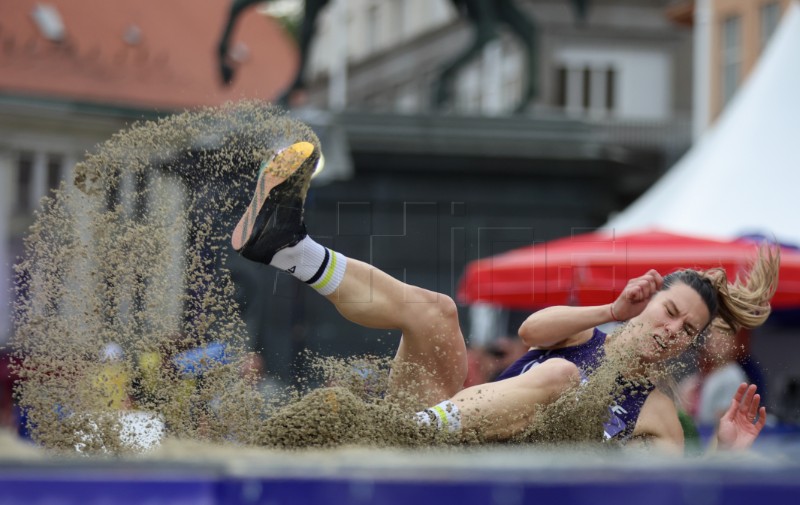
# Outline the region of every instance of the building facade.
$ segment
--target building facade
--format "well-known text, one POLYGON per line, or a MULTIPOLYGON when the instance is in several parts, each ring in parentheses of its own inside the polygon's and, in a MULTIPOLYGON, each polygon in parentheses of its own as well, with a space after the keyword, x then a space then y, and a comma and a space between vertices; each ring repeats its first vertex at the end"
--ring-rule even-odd
POLYGON ((701 135, 721 113, 752 70, 792 0, 680 0, 671 3, 666 14, 675 22, 693 28, 695 33, 695 85, 694 130, 695 136, 701 135))
POLYGON ((83 154, 124 126, 124 121, 119 118, 77 114, 65 114, 62 106, 47 107, 42 101, 35 105, 0 99, 0 238, 0 316, 0 342, 4 341, 11 330, 11 321, 9 305, 12 292, 12 270, 10 265, 22 254, 22 239, 33 219, 34 211, 39 208, 40 200, 64 180, 69 180, 75 164, 83 154))
POLYGON ((296 68, 296 47, 276 23, 253 11, 240 20, 233 46, 240 54, 238 79, 229 87, 223 87, 214 55, 230 2, 226 0, 212 0, 200 11, 188 0, 163 3, 153 0, 111 4, 98 0, 75 2, 53 0, 45 4, 31 0, 4 3, 0 56, 0 345, 5 342, 11 331, 12 264, 22 252, 23 238, 43 197, 63 181, 70 181, 75 164, 89 151, 129 124, 193 107, 219 105, 228 100, 247 98, 274 98, 290 81, 296 68))
MULTIPOLYGON (((528 109, 528 113, 562 115, 573 118, 660 121, 670 121, 688 116, 691 108, 691 31, 676 25, 664 13, 670 2, 662 0, 619 0, 591 3, 586 20, 579 21, 568 0, 521 0, 516 3, 537 26, 538 63, 533 72, 539 94, 528 109)), ((345 51, 347 60, 347 105, 351 107, 408 113, 429 113, 431 106, 431 90, 442 67, 468 45, 472 37, 471 29, 448 0, 347 0, 346 24, 338 24, 335 7, 323 14, 312 50, 309 73, 313 83, 312 104, 326 106, 328 78, 336 72, 337 51, 345 51), (346 45, 336 43, 342 38, 343 26, 347 26, 346 45)), ((482 54, 458 75, 451 112, 470 114, 503 114, 512 111, 524 87, 525 69, 522 46, 501 26, 499 39, 485 47, 482 54)))
POLYGON ((711 91, 712 118, 716 118, 752 70, 778 24, 783 13, 789 5, 790 0, 713 0, 712 5, 713 12, 712 37, 711 79, 709 84, 711 91))

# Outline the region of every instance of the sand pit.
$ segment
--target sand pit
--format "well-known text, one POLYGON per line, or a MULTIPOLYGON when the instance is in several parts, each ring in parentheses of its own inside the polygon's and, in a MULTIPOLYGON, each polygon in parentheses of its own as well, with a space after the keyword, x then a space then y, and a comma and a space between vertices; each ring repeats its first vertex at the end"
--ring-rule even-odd
POLYGON ((245 102, 135 125, 114 137, 77 167, 75 181, 69 181, 46 201, 27 237, 25 256, 17 267, 19 286, 14 350, 22 360, 19 399, 28 416, 36 446, 21 442, 10 434, 0 434, 0 485, 3 503, 333 503, 403 503, 442 498, 461 503, 577 503, 587 496, 595 503, 746 503, 755 498, 775 504, 797 496, 800 452, 779 440, 780 451, 765 443, 753 453, 704 459, 667 458, 602 442, 602 424, 623 363, 598 369, 589 385, 577 387, 537 417, 537 422, 509 444, 488 445, 477 435, 457 438, 416 426, 411 414, 421 407, 411 398, 387 394, 390 358, 320 359, 316 368, 327 388, 291 391, 267 401, 250 378, 240 374, 249 339, 233 298, 234 286, 225 265, 230 229, 246 204, 260 160, 272 150, 302 139, 319 143, 309 128, 262 102, 245 102), (145 446, 129 441, 124 415, 134 413, 140 430, 162 429, 158 443, 145 446))

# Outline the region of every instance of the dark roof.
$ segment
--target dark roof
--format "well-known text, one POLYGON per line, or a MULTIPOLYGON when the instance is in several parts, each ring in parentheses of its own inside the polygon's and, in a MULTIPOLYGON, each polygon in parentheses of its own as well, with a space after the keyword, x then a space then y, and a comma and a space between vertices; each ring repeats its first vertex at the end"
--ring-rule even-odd
POLYGON ((54 99, 146 109, 172 110, 205 105, 215 105, 242 98, 272 99, 291 82, 297 67, 298 58, 295 44, 274 20, 251 9, 241 17, 231 45, 244 57, 231 87, 224 87, 218 74, 216 48, 225 24, 229 0, 78 0, 49 0, 45 3, 32 0, 7 0, 2 2, 3 15, 0 19, 0 95, 54 99), (64 28, 64 36, 61 41, 48 40, 44 30, 35 22, 33 13, 38 4, 55 7, 64 28))

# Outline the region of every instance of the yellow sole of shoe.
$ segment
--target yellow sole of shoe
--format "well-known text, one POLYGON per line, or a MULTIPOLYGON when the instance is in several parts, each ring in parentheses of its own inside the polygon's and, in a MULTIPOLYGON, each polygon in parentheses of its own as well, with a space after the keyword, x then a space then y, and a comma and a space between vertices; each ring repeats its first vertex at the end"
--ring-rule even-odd
POLYGON ((258 215, 272 190, 296 172, 311 155, 314 150, 313 144, 306 142, 298 142, 280 151, 270 160, 263 162, 261 168, 254 195, 247 209, 240 219, 233 232, 231 239, 232 246, 236 251, 241 250, 250 238, 258 215))

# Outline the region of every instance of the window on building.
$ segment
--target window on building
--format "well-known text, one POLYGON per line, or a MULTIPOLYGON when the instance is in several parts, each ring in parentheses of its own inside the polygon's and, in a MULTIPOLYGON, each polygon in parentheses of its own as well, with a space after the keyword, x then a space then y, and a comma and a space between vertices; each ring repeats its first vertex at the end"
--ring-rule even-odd
POLYGON ((20 151, 17 158, 15 184, 14 192, 15 196, 13 208, 15 213, 22 214, 30 214, 39 204, 39 199, 48 194, 49 190, 57 188, 60 184, 64 173, 65 157, 62 153, 47 153, 39 151, 20 151))
POLYGON ((723 35, 722 48, 722 93, 723 103, 726 104, 733 96, 738 87, 741 73, 742 48, 741 33, 741 18, 738 16, 733 16, 726 19, 723 24, 722 37, 723 35))
POLYGON ((565 108, 567 104, 567 90, 568 70, 564 65, 557 68, 555 75, 556 79, 555 92, 555 105, 560 108, 565 108))
POLYGON ((609 67, 605 72, 606 84, 605 102, 606 110, 611 111, 615 110, 616 77, 617 78, 615 69, 613 67, 609 67))
POLYGON ((63 156, 56 154, 49 154, 47 160, 47 189, 54 189, 58 187, 62 178, 62 168, 64 164, 63 156))
POLYGON ((555 106, 564 109, 571 111, 599 113, 603 114, 613 112, 616 105, 615 97, 616 89, 617 73, 614 67, 607 67, 597 66, 593 64, 576 67, 571 67, 563 65, 558 67, 555 72, 555 106))
POLYGON ((32 191, 34 179, 34 153, 30 152, 20 152, 18 159, 17 166, 15 211, 19 213, 26 213, 31 209, 32 191))
POLYGON ((582 70, 582 108, 586 110, 590 109, 592 104, 591 100, 592 80, 592 71, 589 66, 585 66, 582 70))
POLYGON ((762 49, 765 48, 769 40, 777 27, 780 20, 781 12, 781 6, 779 2, 774 2, 763 5, 761 8, 760 17, 761 20, 760 25, 761 45, 762 49))

